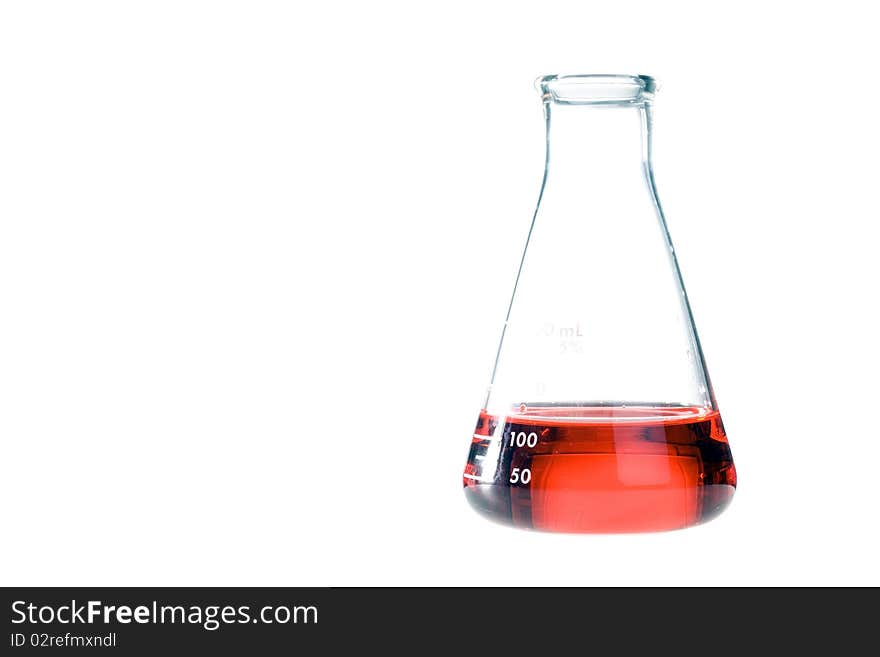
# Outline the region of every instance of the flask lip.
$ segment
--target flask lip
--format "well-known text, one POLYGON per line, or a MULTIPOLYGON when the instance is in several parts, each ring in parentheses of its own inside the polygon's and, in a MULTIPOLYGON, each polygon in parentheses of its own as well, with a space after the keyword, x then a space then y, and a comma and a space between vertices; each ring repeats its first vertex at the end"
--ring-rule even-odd
POLYGON ((640 105, 651 101, 659 86, 654 78, 646 75, 624 74, 578 74, 558 75, 554 74, 540 77, 536 80, 535 85, 545 102, 573 105, 640 105))

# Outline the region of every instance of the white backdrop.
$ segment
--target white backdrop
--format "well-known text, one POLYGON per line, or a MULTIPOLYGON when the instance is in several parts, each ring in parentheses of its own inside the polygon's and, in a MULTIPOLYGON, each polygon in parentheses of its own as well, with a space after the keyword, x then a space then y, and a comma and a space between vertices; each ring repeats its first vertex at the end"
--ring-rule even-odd
POLYGON ((877 64, 880 48, 864 3, 840 2, 825 11, 809 3, 386 3, 153 2, 5 2, 0 13, 0 583, 10 585, 681 585, 880 584, 878 525, 880 434, 876 421, 878 352, 877 64), (461 491, 461 474, 539 184, 543 162, 543 126, 534 77, 561 72, 642 73, 660 78, 654 127, 657 181, 738 469, 740 487, 729 511, 705 526, 664 534, 606 536, 538 534, 489 524, 468 508, 461 491))

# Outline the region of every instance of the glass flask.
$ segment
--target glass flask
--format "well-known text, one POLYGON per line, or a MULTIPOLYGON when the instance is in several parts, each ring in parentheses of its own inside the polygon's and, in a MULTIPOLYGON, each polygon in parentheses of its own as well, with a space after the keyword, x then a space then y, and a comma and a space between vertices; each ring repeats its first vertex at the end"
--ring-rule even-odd
POLYGON ((736 486, 736 472, 654 182, 651 160, 652 104, 657 85, 651 77, 638 75, 550 75, 538 79, 546 126, 546 154, 544 178, 502 332, 489 389, 474 431, 462 482, 470 505, 490 519, 519 527, 548 531, 601 533, 659 531, 688 527, 714 518, 730 503, 736 486))

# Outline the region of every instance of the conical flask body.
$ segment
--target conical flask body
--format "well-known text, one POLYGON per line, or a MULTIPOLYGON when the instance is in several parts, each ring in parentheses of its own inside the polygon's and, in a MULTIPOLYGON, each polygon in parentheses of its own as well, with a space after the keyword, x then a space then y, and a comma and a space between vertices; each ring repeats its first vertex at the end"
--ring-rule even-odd
POLYGON ((538 206, 530 228, 488 390, 472 438, 463 480, 467 501, 490 519, 524 528, 566 532, 633 532, 677 529, 705 522, 728 506, 736 485, 736 473, 665 219, 656 195, 651 159, 653 79, 640 75, 548 76, 539 80, 547 131, 547 161, 538 206))

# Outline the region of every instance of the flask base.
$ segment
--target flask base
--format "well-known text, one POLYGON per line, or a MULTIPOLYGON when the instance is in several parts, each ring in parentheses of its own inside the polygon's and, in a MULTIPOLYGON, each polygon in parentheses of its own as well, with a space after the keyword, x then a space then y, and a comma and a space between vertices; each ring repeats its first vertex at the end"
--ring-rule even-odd
POLYGON ((499 417, 481 411, 464 474, 464 492, 472 507, 490 519, 523 528, 561 532, 596 533, 644 532, 672 530, 703 523, 717 516, 730 504, 736 485, 736 472, 719 412, 695 407, 660 405, 524 405, 519 412, 499 417))

